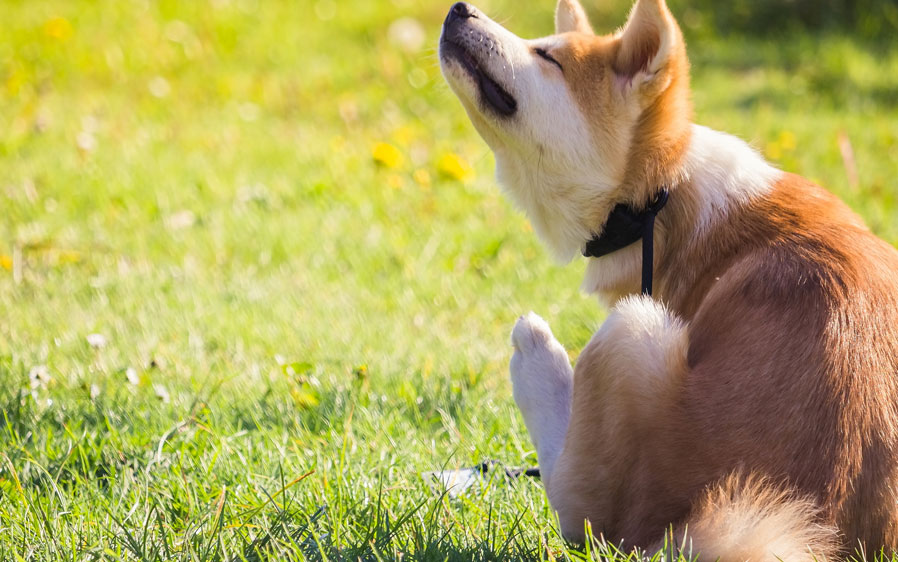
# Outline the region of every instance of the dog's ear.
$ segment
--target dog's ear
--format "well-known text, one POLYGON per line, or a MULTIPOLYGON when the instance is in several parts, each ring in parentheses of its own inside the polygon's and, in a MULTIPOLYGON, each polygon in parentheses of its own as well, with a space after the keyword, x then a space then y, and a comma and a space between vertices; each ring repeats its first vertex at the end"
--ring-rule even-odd
POLYGON ((555 17, 555 30, 556 34, 568 32, 578 32, 592 35, 593 31, 591 27, 584 9, 578 0, 559 0, 556 8, 555 17))
POLYGON ((673 57, 683 56, 682 36, 675 20, 663 0, 637 0, 625 25, 619 33, 619 42, 618 51, 614 61, 614 70, 620 82, 627 87, 640 85, 654 80, 666 68, 673 57))

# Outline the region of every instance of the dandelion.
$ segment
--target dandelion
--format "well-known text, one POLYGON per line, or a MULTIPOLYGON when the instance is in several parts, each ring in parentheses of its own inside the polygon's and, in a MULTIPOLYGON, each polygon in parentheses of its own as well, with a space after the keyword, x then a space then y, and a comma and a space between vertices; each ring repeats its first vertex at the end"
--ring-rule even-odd
POLYGON ((161 402, 166 404, 170 402, 170 394, 166 387, 158 383, 153 385, 153 390, 155 395, 161 402))
POLYGON ((372 156, 375 162, 380 165, 392 169, 399 168, 403 162, 403 157, 398 148, 388 143, 380 142, 375 145, 372 150, 372 156))
POLYGON ((125 372, 126 378, 130 385, 138 386, 140 383, 140 377, 137 371, 134 367, 128 367, 125 372))
POLYGON ((156 76, 148 82, 148 89, 152 95, 157 98, 163 98, 167 96, 171 93, 171 87, 168 81, 163 76, 156 76))
POLYGON ((780 133, 779 138, 779 144, 784 151, 793 151, 796 147, 796 138, 794 133, 787 130, 785 130, 780 133))
POLYGON ((57 264, 60 265, 71 264, 80 262, 82 257, 80 253, 76 251, 72 250, 59 250, 57 257, 57 264))
POLYGON ((402 177, 397 174, 390 174, 387 178, 387 185, 393 189, 397 190, 402 188, 404 183, 402 177))
POLYGON ((173 231, 185 229, 194 226, 197 222, 197 216, 190 210, 180 210, 166 217, 164 222, 168 229, 173 231))
POLYGON ((80 131, 76 137, 76 147, 83 153, 88 153, 93 151, 96 149, 97 143, 96 138, 92 132, 86 131, 80 131))
POLYGON ((430 175, 428 171, 424 169, 418 169, 414 171, 412 176, 414 181, 423 188, 429 188, 431 184, 431 179, 430 175))
POLYGON ((89 152, 94 150, 96 146, 96 140, 94 136, 91 132, 87 131, 82 131, 77 134, 76 139, 76 144, 79 149, 85 152, 89 152))
POLYGON ((71 23, 66 19, 62 17, 54 17, 46 21, 43 28, 45 36, 58 41, 64 41, 72 35, 73 29, 71 23))
POLYGON ((300 409, 310 409, 318 406, 320 402, 318 397, 315 392, 311 391, 308 389, 300 387, 291 389, 290 394, 296 406, 300 409))
POLYGON ((12 96, 17 95, 21 89, 26 83, 26 79, 25 74, 21 71, 13 68, 7 77, 5 86, 8 92, 12 96))
POLYGON ((32 396, 37 400, 38 391, 46 388, 52 380, 47 365, 38 365, 31 368, 28 375, 30 388, 32 396))
POLYGON ((86 339, 88 343, 92 348, 97 349, 104 348, 107 344, 107 340, 105 336, 101 334, 97 333, 87 334, 86 339))
POLYGON ((796 138, 793 132, 787 130, 783 130, 774 141, 768 142, 765 148, 765 153, 771 160, 781 160, 785 154, 791 152, 796 148, 796 138))
POLYGON ((437 169, 440 174, 446 177, 459 181, 465 181, 474 177, 474 171, 471 165, 462 157, 454 153, 449 152, 442 155, 437 162, 437 169))
POLYGON ((11 271, 13 267, 13 261, 11 256, 7 255, 0 255, 0 268, 6 269, 7 271, 11 271))

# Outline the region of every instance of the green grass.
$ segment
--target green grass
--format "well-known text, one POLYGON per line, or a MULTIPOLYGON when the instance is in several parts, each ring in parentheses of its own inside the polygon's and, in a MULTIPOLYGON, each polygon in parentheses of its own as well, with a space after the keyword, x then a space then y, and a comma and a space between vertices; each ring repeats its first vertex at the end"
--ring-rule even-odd
MULTIPOLYGON (((498 459, 511 466, 537 462, 507 384, 508 334, 516 315, 531 309, 543 314, 574 355, 605 316, 600 306, 578 292, 583 263, 555 266, 493 183, 491 156, 440 77, 433 47, 448 3, 367 0, 91 2, 1 0, 0 63, 0 560, 211 560, 390 559, 461 560, 596 558, 611 548, 572 549, 560 541, 539 482, 495 480, 458 500, 433 494, 419 475, 425 471, 498 459), (406 51, 389 40, 389 25, 402 16, 415 17, 425 32, 425 47, 406 51), (392 145, 401 158, 379 166, 372 157, 378 142, 392 145), (90 346, 90 334, 103 335, 105 346, 90 346)), ((862 45, 844 36, 722 39, 697 24, 685 26, 692 54, 697 121, 746 137, 784 168, 816 179, 844 198, 888 241, 897 243, 898 47, 862 45), (852 145, 858 182, 850 182, 839 147, 840 136, 852 145)), ((552 1, 522 7, 510 0, 493 0, 480 6, 524 36, 550 33, 552 1)))

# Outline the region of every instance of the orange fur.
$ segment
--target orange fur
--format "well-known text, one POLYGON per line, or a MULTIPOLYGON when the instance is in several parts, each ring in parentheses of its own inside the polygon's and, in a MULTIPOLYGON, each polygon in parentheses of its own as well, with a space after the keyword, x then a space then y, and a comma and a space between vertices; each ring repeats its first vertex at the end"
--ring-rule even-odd
MULTIPOLYGON (((584 221, 599 231, 614 203, 645 204, 662 185, 670 188, 670 201, 656 222, 655 293, 658 302, 634 296, 640 286, 630 247, 602 259, 623 271, 604 278, 600 290, 618 305, 580 356, 573 374, 570 415, 533 417, 553 426, 543 436, 565 429, 563 448, 551 447, 553 469, 545 488, 567 538, 583 539, 584 519, 607 538, 635 546, 653 546, 670 523, 687 536, 680 548, 691 546, 705 559, 756 560, 826 558, 862 544, 869 552, 898 545, 898 251, 875 237, 839 199, 799 176, 775 173, 754 156, 734 155, 725 186, 700 175, 687 161, 696 143, 689 96, 689 67, 682 35, 663 0, 638 0, 625 27, 614 35, 594 36, 575 0, 560 0, 557 19, 560 34, 550 55, 560 62, 568 92, 586 122, 601 170, 614 178, 613 187, 585 185, 574 172, 550 189, 528 184, 523 206, 542 220, 584 221)), ((472 116, 508 167, 521 167, 512 178, 523 183, 536 174, 526 166, 533 159, 509 157, 516 142, 546 152, 540 138, 514 139, 515 127, 480 114, 472 116)), ((541 407, 541 392, 524 397, 534 371, 554 368, 559 356, 517 346, 513 379, 529 414, 541 407)), ((560 70, 546 66, 544 80, 555 80, 560 70)), ((557 168, 540 168, 567 171, 571 166, 561 155, 557 168)), ((559 231, 581 233, 580 224, 559 231)))
MULTIPOLYGON (((571 421, 549 494, 567 527, 574 530, 586 518, 607 537, 620 537, 635 545, 650 545, 668 523, 685 521, 705 487, 738 471, 761 476, 807 499, 770 516, 808 520, 819 529, 838 527, 842 546, 864 545, 869 551, 898 546, 898 358, 898 252, 871 234, 842 203, 818 187, 795 176, 786 176, 767 199, 737 211, 699 242, 671 237, 687 210, 674 207, 664 220, 668 232, 658 270, 659 293, 674 316, 689 321, 687 360, 655 374, 664 381, 644 388, 636 361, 605 341, 594 340, 582 353, 575 372, 571 421), (801 505, 816 505, 813 518, 801 505)), ((636 357, 657 346, 621 336, 615 346, 629 345, 636 357)), ((811 532, 817 553, 831 553, 832 534, 811 532)), ((699 514, 703 539, 720 525, 699 514)), ((751 487, 733 509, 748 506, 751 487)), ((764 491, 753 505, 762 506, 770 493, 764 491)))
MULTIPOLYGON (((678 236, 695 218, 688 183, 680 184, 670 197, 676 202, 659 217, 662 236, 656 290, 677 317, 690 321, 686 366, 664 370, 665 388, 644 408, 629 408, 633 365, 594 341, 585 349, 575 370, 573 408, 564 450, 548 494, 572 530, 586 517, 608 537, 623 537, 637 545, 650 544, 668 523, 684 521, 705 487, 739 470, 770 479, 809 499, 818 509, 814 525, 838 527, 842 546, 864 545, 868 550, 898 547, 898 317, 898 252, 874 236, 846 206, 824 190, 797 176, 786 175, 766 198, 736 210, 698 241, 678 236)), ((814 541, 819 550, 832 539, 825 531, 814 541)), ((700 526, 705 537, 714 525, 700 526)))
MULTIPOLYGON (((692 109, 689 93, 689 65, 681 32, 663 2, 652 0, 656 17, 666 25, 671 42, 660 70, 647 77, 646 83, 635 85, 661 47, 660 30, 650 25, 631 25, 619 34, 596 36, 590 31, 579 30, 564 33, 565 44, 552 52, 564 67, 577 70, 564 75, 571 92, 592 128, 592 134, 604 160, 614 160, 608 155, 618 147, 629 145, 612 199, 640 206, 653 198, 656 185, 674 185, 682 180, 681 161, 690 141, 692 109), (633 108, 627 107, 628 99, 619 90, 623 87, 636 89, 638 118, 631 125, 633 108), (621 132, 626 131, 639 142, 631 143, 621 132)), ((592 214, 592 224, 602 224, 610 209, 608 205, 594 207, 592 214)))
POLYGON ((672 534, 679 551, 690 557, 697 555, 703 560, 717 560, 721 562, 740 562, 759 559, 804 560, 814 557, 819 560, 834 556, 837 539, 834 529, 818 524, 819 510, 811 500, 799 497, 757 477, 743 478, 735 473, 709 489, 694 509, 687 525, 672 534))

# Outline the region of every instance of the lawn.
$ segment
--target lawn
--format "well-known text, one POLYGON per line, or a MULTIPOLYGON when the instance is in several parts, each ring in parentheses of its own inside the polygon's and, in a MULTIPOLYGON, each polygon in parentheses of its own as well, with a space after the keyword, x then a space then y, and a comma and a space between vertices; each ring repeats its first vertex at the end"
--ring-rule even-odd
MULTIPOLYGON (((517 315, 532 309, 545 317, 574 358, 606 313, 595 301, 577 292, 584 263, 554 264, 494 184, 492 158, 440 76, 434 47, 448 2, 325 0, 92 1, 0 0, 0 473, 0 560, 463 560, 596 558, 611 547, 576 549, 561 542, 539 482, 493 479, 457 499, 434 493, 421 477, 427 471, 496 459, 512 467, 537 463, 507 381, 510 329, 517 315)), ((848 201, 883 238, 898 244, 898 44, 860 42, 845 34, 791 34, 761 39, 712 33, 695 12, 683 21, 691 51, 697 121, 741 135, 783 168, 814 178, 848 201)), ((479 6, 523 36, 550 34, 553 3, 489 0, 479 6)), ((617 1, 595 18, 597 28, 615 28, 627 7, 617 1)))

